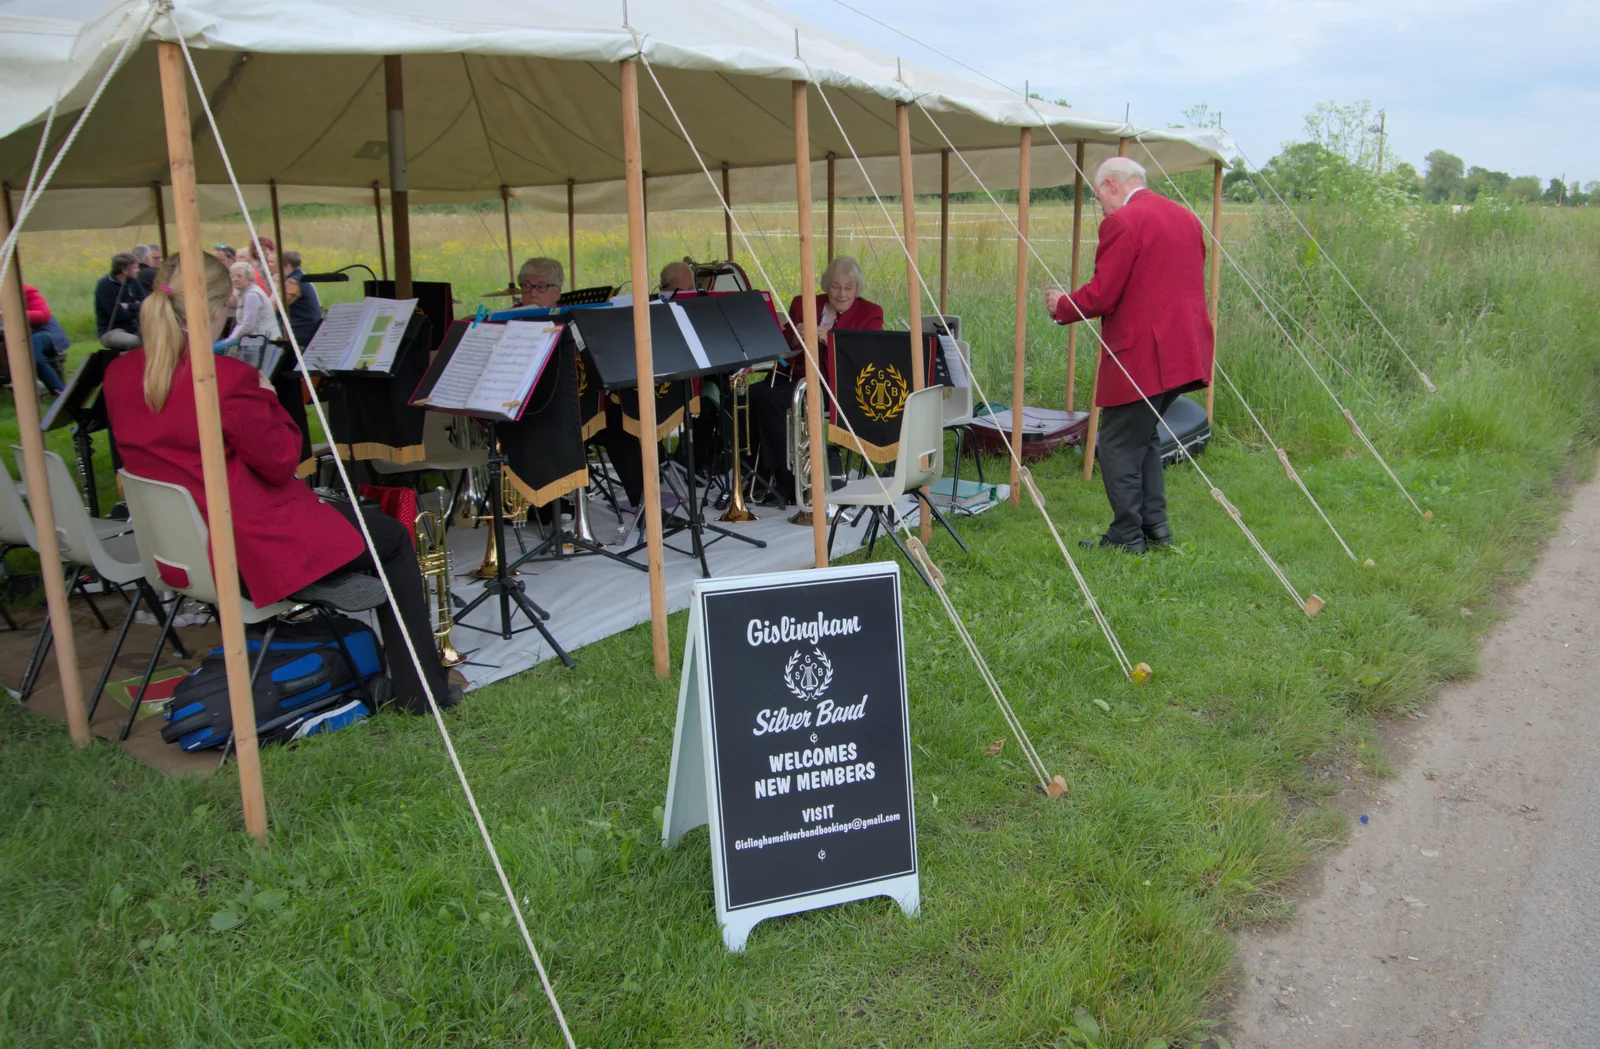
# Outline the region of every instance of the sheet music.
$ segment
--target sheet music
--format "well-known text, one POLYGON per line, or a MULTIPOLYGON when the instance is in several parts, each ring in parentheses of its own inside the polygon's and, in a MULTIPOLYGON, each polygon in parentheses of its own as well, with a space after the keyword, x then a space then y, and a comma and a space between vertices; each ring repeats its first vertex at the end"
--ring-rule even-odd
POLYGON ((388 374, 417 304, 418 299, 398 300, 372 297, 365 300, 365 311, 348 360, 343 364, 343 370, 371 371, 388 374))
POLYGON ((306 366, 316 371, 325 372, 340 370, 346 354, 365 316, 366 306, 364 302, 337 303, 329 307, 315 335, 303 352, 306 366))
POLYGON ((943 351, 952 386, 958 388, 966 388, 971 384, 965 365, 965 361, 955 340, 947 334, 939 334, 937 338, 943 351))
POLYGON ((555 347, 559 333, 559 326, 547 323, 510 321, 506 324, 466 402, 466 408, 475 412, 515 415, 526 400, 555 347))
POLYGON ((469 401, 502 332, 501 326, 479 324, 468 326, 447 364, 440 374, 427 398, 428 403, 438 407, 464 409, 469 401))
POLYGON ((686 342, 691 355, 699 368, 709 370, 711 365, 703 344, 682 306, 674 302, 668 302, 667 306, 686 342))

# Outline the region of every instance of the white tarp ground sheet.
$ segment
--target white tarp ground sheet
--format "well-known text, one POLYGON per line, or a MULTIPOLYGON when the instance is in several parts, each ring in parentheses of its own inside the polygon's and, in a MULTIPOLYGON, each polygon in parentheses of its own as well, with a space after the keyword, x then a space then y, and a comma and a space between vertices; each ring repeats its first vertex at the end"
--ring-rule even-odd
MULTIPOLYGON (((583 214, 624 211, 618 61, 643 51, 713 171, 727 161, 735 204, 794 200, 791 81, 802 78, 823 86, 880 192, 899 192, 894 102, 914 101, 927 109, 991 187, 1016 186, 1018 128, 1048 123, 1064 141, 1086 140, 1090 169, 1136 131, 1127 124, 1015 95, 992 86, 905 63, 808 24, 759 0, 634 0, 625 27, 622 0, 587 4, 536 0, 174 0, 117 76, 25 228, 35 230, 153 223, 152 184, 169 181, 153 38, 187 40, 251 206, 266 204, 266 182, 276 180, 281 202, 370 202, 372 182, 388 183, 383 55, 404 55, 408 185, 416 202, 497 198, 503 185, 531 206, 565 211, 568 179, 583 214)), ((142 24, 153 0, 0 0, 0 177, 17 193, 27 181, 45 114, 60 90, 65 100, 50 140, 58 144, 124 41, 142 24)), ((641 71, 642 143, 651 211, 716 206, 714 194, 652 80, 641 71)), ((1154 153, 1171 172, 1233 158, 1232 142, 1217 129, 1143 131, 1149 149, 1133 146, 1136 159, 1154 153)), ((823 157, 833 151, 840 195, 869 192, 815 86, 810 102, 814 187, 823 192, 823 157)), ((212 216, 237 210, 217 151, 192 98, 203 212, 212 216)), ((917 191, 938 192, 943 138, 917 105, 911 107, 917 191)), ((1035 134, 1033 185, 1070 182, 1071 162, 1042 129, 1035 134)), ((951 158, 952 190, 977 189, 962 163, 951 158)))

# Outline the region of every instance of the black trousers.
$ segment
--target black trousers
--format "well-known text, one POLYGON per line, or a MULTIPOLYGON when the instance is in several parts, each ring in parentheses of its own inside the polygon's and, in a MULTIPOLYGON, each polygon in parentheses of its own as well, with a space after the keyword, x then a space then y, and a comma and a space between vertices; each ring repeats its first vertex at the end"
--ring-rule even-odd
MULTIPOLYGON (((1143 399, 1129 404, 1102 409, 1097 441, 1097 456, 1113 518, 1106 534, 1112 541, 1137 545, 1143 542, 1146 534, 1167 523, 1163 468, 1159 450, 1158 419, 1143 399)), ((1163 415, 1180 393, 1175 390, 1151 396, 1150 403, 1163 415)))
MULTIPOLYGON (((376 610, 395 702, 410 713, 427 713, 427 700, 400 631, 404 629, 411 638, 432 694, 442 704, 447 702, 448 677, 437 650, 429 603, 417 563, 411 536, 399 521, 374 509, 363 513, 376 553, 394 593, 396 607, 382 606, 376 610)), ((328 576, 354 571, 375 572, 372 550, 366 550, 328 576)), ((341 501, 329 504, 355 524, 355 507, 341 501)))
POLYGON ((608 400, 606 404, 606 423, 604 428, 591 439, 605 450, 607 457, 616 473, 630 504, 635 507, 641 504, 644 484, 643 457, 639 439, 628 432, 623 426, 621 406, 608 400))

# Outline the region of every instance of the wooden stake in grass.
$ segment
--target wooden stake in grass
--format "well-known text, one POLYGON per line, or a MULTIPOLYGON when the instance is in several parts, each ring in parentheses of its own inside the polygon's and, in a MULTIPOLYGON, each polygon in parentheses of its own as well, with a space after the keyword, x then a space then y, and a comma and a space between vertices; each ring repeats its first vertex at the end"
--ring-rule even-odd
MULTIPOLYGON (((921 390, 926 384, 921 315, 921 293, 917 262, 916 221, 908 103, 896 103, 896 113, 899 147, 900 175, 908 296, 908 325, 910 330, 913 390, 921 390)), ((931 514, 920 513, 919 533, 924 544, 931 541, 931 514)), ((928 495, 925 487, 922 495, 928 495)))
MULTIPOLYGON (((811 290, 816 286, 807 84, 799 80, 792 82, 792 96, 797 192, 797 225, 798 229, 802 318, 802 338, 807 349, 809 380, 806 385, 806 408, 810 460, 811 520, 813 531, 815 568, 825 568, 828 563, 826 504, 828 479, 822 412, 822 390, 820 361, 816 359, 818 321, 815 296, 811 290)), ((732 230, 731 207, 726 213, 729 231, 732 230)), ((725 187, 728 169, 724 164, 725 187)))
POLYGON ((637 63, 626 59, 619 65, 629 242, 630 276, 635 292, 632 305, 638 382, 639 437, 642 455, 644 515, 646 533, 654 666, 656 677, 664 679, 669 675, 669 666, 656 414, 652 378, 654 374, 648 295, 646 289, 651 287, 646 253, 644 183, 640 142, 637 63))
POLYGON ((1029 227, 1031 164, 1031 128, 1023 127, 1020 132, 1015 297, 1011 451, 1009 505, 1014 508, 1020 503, 1020 462, 1025 394, 1026 342, 1028 306, 1027 291, 1029 259, 1028 231, 1029 227))
POLYGON ((214 360, 209 329, 209 315, 201 233, 184 59, 178 44, 162 41, 157 48, 180 258, 186 261, 182 268, 182 289, 189 316, 189 357, 193 383, 214 575, 246 831, 260 843, 266 843, 267 827, 256 731, 256 720, 242 617, 234 530, 214 360))

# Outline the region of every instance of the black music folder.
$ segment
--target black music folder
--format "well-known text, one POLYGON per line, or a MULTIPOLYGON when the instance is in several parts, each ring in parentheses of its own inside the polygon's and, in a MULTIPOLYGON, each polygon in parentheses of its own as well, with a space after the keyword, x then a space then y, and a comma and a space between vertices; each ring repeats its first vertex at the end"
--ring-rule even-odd
MULTIPOLYGON (((689 297, 649 305, 655 382, 665 382, 722 373, 784 357, 791 353, 763 296, 758 291, 689 297)), ((631 307, 592 309, 566 315, 577 341, 608 390, 636 387, 638 382, 631 307)))

